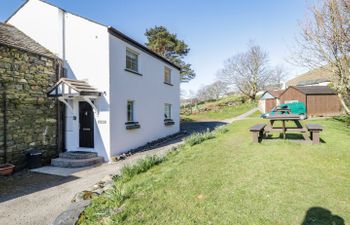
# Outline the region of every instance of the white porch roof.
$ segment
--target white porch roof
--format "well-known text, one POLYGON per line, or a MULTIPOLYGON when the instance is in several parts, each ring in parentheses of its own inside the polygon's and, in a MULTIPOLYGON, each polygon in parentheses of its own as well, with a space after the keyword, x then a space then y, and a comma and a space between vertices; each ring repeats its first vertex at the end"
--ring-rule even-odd
POLYGON ((90 98, 96 98, 100 96, 101 96, 102 92, 98 91, 97 89, 93 87, 86 81, 80 80, 76 80, 65 78, 61 78, 52 88, 51 87, 47 93, 48 97, 58 97, 71 98, 83 96, 87 96, 90 98))
POLYGON ((92 100, 96 99, 102 95, 102 92, 93 87, 86 81, 80 80, 76 80, 65 78, 61 78, 53 87, 49 89, 47 93, 48 97, 56 97, 60 101, 65 104, 74 116, 74 112, 72 107, 67 100, 71 99, 80 100, 88 102, 93 109, 96 114, 99 113, 97 108, 92 100))

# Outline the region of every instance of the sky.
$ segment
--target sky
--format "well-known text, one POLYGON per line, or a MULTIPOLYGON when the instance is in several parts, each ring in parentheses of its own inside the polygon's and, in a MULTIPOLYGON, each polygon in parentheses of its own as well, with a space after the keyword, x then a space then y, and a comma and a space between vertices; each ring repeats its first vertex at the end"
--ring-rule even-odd
MULTIPOLYGON (((223 67, 223 62, 228 58, 247 49, 248 42, 252 40, 268 52, 271 66, 282 65, 291 78, 304 70, 287 63, 287 59, 291 56, 291 47, 299 31, 298 23, 305 17, 309 5, 306 0, 174 0, 170 1, 166 0, 46 0, 49 2, 74 13, 114 27, 141 43, 145 43, 146 39, 144 35, 146 29, 158 25, 162 25, 168 28, 170 32, 175 33, 188 44, 191 50, 185 60, 192 65, 197 75, 195 79, 181 85, 186 92, 198 90, 202 86, 215 81, 217 72, 223 67)), ((25 0, 0 0, 0 22, 5 21, 25 0)))

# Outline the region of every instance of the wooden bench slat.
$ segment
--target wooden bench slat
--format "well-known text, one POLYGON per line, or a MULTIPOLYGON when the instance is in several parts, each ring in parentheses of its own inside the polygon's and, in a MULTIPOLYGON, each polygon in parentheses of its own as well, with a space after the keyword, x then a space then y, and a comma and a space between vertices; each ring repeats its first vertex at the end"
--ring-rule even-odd
POLYGON ((258 132, 264 129, 266 125, 267 124, 257 124, 255 125, 251 127, 250 126, 250 131, 253 132, 258 132))
POLYGON ((251 127, 250 128, 250 132, 252 132, 253 142, 255 143, 259 143, 259 140, 263 140, 262 139, 265 133, 264 128, 268 125, 264 124, 257 124, 251 127))
POLYGON ((322 131, 323 129, 324 128, 320 125, 318 124, 306 124, 306 128, 309 130, 313 130, 322 131))

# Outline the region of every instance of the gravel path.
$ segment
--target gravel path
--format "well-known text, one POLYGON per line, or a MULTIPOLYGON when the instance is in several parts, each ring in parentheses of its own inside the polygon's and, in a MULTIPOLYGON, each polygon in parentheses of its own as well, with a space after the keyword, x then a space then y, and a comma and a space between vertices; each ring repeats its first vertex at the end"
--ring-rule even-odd
POLYGON ((257 111, 258 109, 259 108, 255 108, 251 110, 236 117, 224 120, 221 122, 229 123, 233 123, 233 122, 241 120, 246 118, 257 111))
MULTIPOLYGON (((46 225, 51 224, 58 215, 68 207, 75 194, 80 192, 92 186, 108 175, 119 173, 122 167, 127 164, 132 164, 148 155, 164 155, 174 147, 182 143, 184 139, 178 139, 170 142, 163 146, 144 152, 138 153, 130 157, 125 160, 113 163, 107 163, 97 167, 91 168, 75 173, 69 177, 63 177, 33 173, 28 171, 21 172, 9 178, 0 178, 0 224, 13 225, 46 225)), ((188 130, 189 133, 205 131, 207 129, 211 130, 219 126, 239 120, 243 119, 258 110, 255 109, 229 120, 214 122, 190 122, 182 124, 182 128, 188 130)))

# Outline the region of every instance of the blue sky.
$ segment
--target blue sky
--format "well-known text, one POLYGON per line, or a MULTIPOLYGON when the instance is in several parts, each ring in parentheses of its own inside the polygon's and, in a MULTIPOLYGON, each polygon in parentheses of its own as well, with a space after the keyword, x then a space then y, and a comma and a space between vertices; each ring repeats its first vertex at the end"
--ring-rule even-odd
MULTIPOLYGON (((249 40, 253 40, 269 52, 271 65, 284 65, 291 77, 292 77, 302 70, 286 63, 286 59, 290 56, 290 47, 299 31, 298 22, 303 19, 307 11, 307 0, 184 0, 174 0, 170 1, 162 0, 47 0, 67 10, 102 23, 113 26, 141 43, 145 42, 144 32, 148 28, 157 25, 164 25, 172 32, 177 33, 179 38, 185 40, 192 50, 186 60, 192 64, 197 74, 196 78, 189 83, 181 86, 186 90, 196 90, 202 85, 207 84, 215 80, 217 71, 221 68, 225 59, 246 49, 249 40)), ((25 0, 0 0, 0 21, 4 21, 25 0)))

